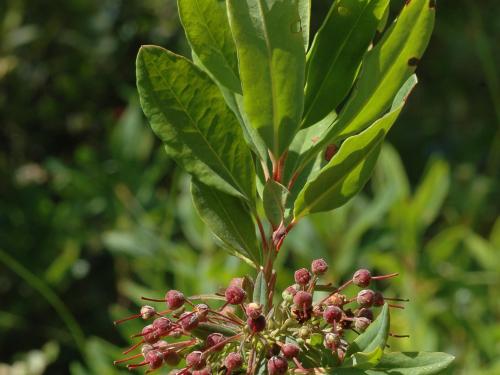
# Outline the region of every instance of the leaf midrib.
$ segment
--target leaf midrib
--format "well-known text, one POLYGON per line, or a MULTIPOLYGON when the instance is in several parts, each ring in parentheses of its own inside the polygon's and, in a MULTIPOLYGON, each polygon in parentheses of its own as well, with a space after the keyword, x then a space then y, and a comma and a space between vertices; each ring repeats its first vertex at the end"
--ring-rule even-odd
MULTIPOLYGON (((264 33, 264 38, 266 46, 266 50, 268 55, 267 66, 270 79, 272 102, 272 107, 273 113, 272 117, 273 127, 273 139, 274 141, 273 148, 276 153, 279 153, 279 131, 277 121, 277 113, 276 102, 277 102, 273 71, 271 61, 272 63, 272 47, 269 39, 266 20, 265 14, 263 9, 262 0, 257 0, 258 9, 262 20, 262 25, 264 33)), ((279 157, 279 155, 274 155, 275 157, 279 157)))
MULTIPOLYGON (((367 107, 370 102, 377 96, 376 94, 385 83, 390 74, 394 69, 395 64, 391 64, 382 74, 382 78, 376 86, 375 90, 371 90, 373 95, 368 95, 362 103, 361 108, 367 107)), ((403 43, 399 43, 404 45, 404 46, 397 55, 397 58, 392 59, 397 62, 406 50, 411 49, 412 45, 407 43, 408 40, 412 39, 416 32, 416 27, 412 27, 408 37, 404 39, 406 41, 403 43)), ((341 129, 339 134, 343 134, 341 133, 360 116, 353 116, 343 129, 341 129)), ((422 9, 420 9, 416 24, 420 22, 421 17, 422 13, 422 9)), ((360 114, 364 111, 358 111, 358 114, 360 114)), ((339 114, 339 123, 341 119, 339 114)), ((406 7, 411 6, 411 2, 409 6, 408 4, 406 7)), ((373 56, 372 53, 369 57, 373 56)), ((394 33, 394 30, 391 31, 394 33)))
MULTIPOLYGON (((198 127, 196 122, 191 116, 184 104, 179 98, 175 92, 172 88, 170 84, 163 76, 158 69, 155 69, 155 65, 152 67, 155 71, 157 75, 166 85, 168 89, 174 97, 178 104, 181 108, 192 124, 194 128, 204 142, 215 157, 216 161, 221 165, 223 170, 225 171, 232 181, 238 188, 240 193, 244 195, 248 200, 249 198, 246 194, 246 192, 235 179, 232 174, 220 158, 198 127)), ((157 103, 161 103, 161 101, 157 95, 157 91, 155 90, 153 85, 148 74, 147 78, 152 92, 157 103)), ((164 117, 169 118, 166 114, 163 109, 160 109, 164 117)), ((147 67, 148 65, 142 56, 144 66, 147 67)), ((164 108, 160 105, 157 105, 158 108, 164 108)), ((181 55, 177 58, 184 59, 181 55)))
MULTIPOLYGON (((327 72, 326 76, 329 77, 332 71, 338 60, 341 53, 344 49, 354 30, 358 24, 362 16, 366 11, 367 8, 371 3, 368 2, 363 8, 349 32, 344 40, 327 72)), ((328 78, 325 78, 321 83, 319 88, 314 96, 313 100, 310 105, 308 109, 306 114, 304 115, 304 119, 303 123, 307 119, 309 115, 320 95, 319 94, 323 88, 328 78)))

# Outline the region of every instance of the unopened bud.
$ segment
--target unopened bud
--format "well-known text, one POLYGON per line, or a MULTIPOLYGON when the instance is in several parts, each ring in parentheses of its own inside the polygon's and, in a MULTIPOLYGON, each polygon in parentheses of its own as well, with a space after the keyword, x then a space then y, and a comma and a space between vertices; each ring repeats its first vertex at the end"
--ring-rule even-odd
POLYGON ((186 356, 186 364, 195 370, 199 370, 205 367, 206 363, 205 359, 203 357, 203 353, 200 351, 193 351, 186 356))
POLYGON ((244 302, 244 301, 246 297, 246 292, 241 288, 237 286, 230 286, 226 289, 225 293, 225 297, 227 302, 233 305, 238 305, 244 302))
POLYGON ((147 305, 145 305, 141 307, 140 312, 141 318, 145 320, 152 318, 154 315, 155 317, 156 311, 154 307, 147 305))
POLYGON ((384 305, 384 298, 381 292, 377 291, 378 292, 375 292, 374 298, 373 305, 379 307, 384 305))
POLYGON ((342 319, 343 313, 343 312, 339 307, 335 306, 327 306, 323 313, 323 317, 327 323, 331 324, 338 323, 342 319))
POLYGON ((353 281, 353 284, 362 287, 366 287, 370 284, 371 278, 371 274, 369 270, 365 269, 359 269, 354 273, 352 281, 353 281))
POLYGON ((371 322, 368 318, 362 317, 357 317, 356 319, 355 317, 354 324, 355 328, 361 332, 364 332, 371 322))
POLYGON ((311 278, 311 276, 308 270, 304 268, 300 268, 302 269, 296 270, 294 276, 296 284, 297 283, 304 286, 308 284, 311 278))
POLYGON ((285 358, 289 359, 290 360, 298 356, 300 349, 298 346, 292 343, 287 343, 282 346, 281 350, 285 358))
POLYGON ((267 364, 268 374, 271 375, 277 375, 286 374, 286 373, 288 369, 288 364, 286 359, 280 356, 272 356, 274 357, 270 358, 267 364))
POLYGON ((309 308, 312 304, 312 296, 310 293, 303 291, 298 291, 295 295, 293 299, 295 305, 300 308, 304 308, 302 307, 309 308))
POLYGON ((169 309, 174 310, 179 308, 184 305, 185 299, 184 294, 176 290, 170 290, 166 293, 165 300, 169 309))
POLYGON ((262 313, 262 310, 263 306, 257 303, 252 302, 246 306, 246 313, 250 318, 255 319, 259 317, 262 313))
POLYGON ((340 345, 341 341, 340 336, 336 334, 332 333, 327 333, 324 338, 324 339, 323 343, 325 348, 332 350, 334 350, 340 345))
POLYGON ((225 339, 225 338, 222 334, 218 333, 213 333, 209 335, 208 334, 205 344, 207 349, 213 347, 217 345, 218 345, 218 346, 213 350, 217 351, 221 351, 224 347, 223 345, 219 345, 218 344, 222 343, 225 339))
POLYGON ((240 353, 234 352, 230 352, 226 357, 224 361, 224 364, 227 369, 231 371, 239 369, 243 364, 243 358, 240 353))
POLYGON ((356 300, 359 305, 363 307, 370 307, 374 304, 375 294, 372 290, 368 289, 364 289, 366 290, 361 290, 358 294, 356 300))
POLYGON ((261 315, 256 318, 257 319, 248 318, 247 321, 248 326, 250 329, 252 333, 256 333, 260 332, 264 330, 266 326, 266 321, 265 316, 261 315))
POLYGON ((152 350, 152 351, 147 352, 145 359, 149 366, 151 370, 157 369, 161 367, 163 363, 163 356, 161 352, 156 350, 152 350))
POLYGON ((346 303, 347 299, 345 295, 339 293, 335 293, 329 297, 327 301, 327 304, 339 307, 344 307, 342 306, 346 303))
POLYGON ((323 259, 317 259, 312 261, 311 268, 313 274, 318 275, 318 276, 324 274, 328 270, 328 266, 327 262, 323 259))

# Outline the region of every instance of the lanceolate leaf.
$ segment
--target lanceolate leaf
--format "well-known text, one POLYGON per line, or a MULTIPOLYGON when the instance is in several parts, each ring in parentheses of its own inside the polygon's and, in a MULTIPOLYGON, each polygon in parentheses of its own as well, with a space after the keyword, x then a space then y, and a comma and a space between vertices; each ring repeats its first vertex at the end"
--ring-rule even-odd
POLYGON ((225 2, 220 0, 178 0, 179 15, 188 40, 193 50, 204 66, 221 85, 233 91, 241 94, 241 86, 239 78, 236 48, 230 30, 225 7, 225 2))
POLYGON ((308 68, 305 96, 304 118, 301 127, 307 127, 316 123, 336 109, 351 89, 363 57, 388 6, 389 0, 337 0, 332 6, 323 24, 315 37, 308 59, 308 68))
POLYGON ((289 193, 286 187, 275 181, 271 179, 267 181, 263 191, 263 203, 266 216, 273 226, 276 227, 281 223, 285 215, 285 211, 286 201, 289 193))
POLYGON ((242 200, 236 197, 226 194, 215 189, 193 180, 191 190, 195 206, 203 220, 217 236, 231 248, 246 257, 252 260, 255 265, 260 265, 260 251, 257 241, 254 223, 249 210, 242 200))
POLYGON ((357 337, 349 347, 346 353, 346 357, 347 357, 359 352, 369 353, 374 351, 378 348, 384 351, 389 331, 390 319, 389 308, 387 304, 385 304, 377 318, 369 326, 364 333, 357 337))
POLYGON ((300 17, 298 7, 298 0, 227 0, 229 19, 232 33, 236 43, 239 62, 240 79, 242 83, 244 108, 250 122, 260 135, 276 158, 286 150, 299 126, 303 108, 303 92, 305 61, 304 41, 300 29, 300 17))
POLYGON ((386 353, 376 367, 372 371, 366 372, 369 374, 420 375, 426 375, 439 374, 449 366, 454 359, 452 355, 440 352, 396 352, 394 353, 386 353))
POLYGON ((387 32, 381 41, 368 53, 363 61, 362 70, 355 91, 344 108, 339 115, 339 119, 328 134, 327 138, 344 138, 349 135, 354 134, 365 128, 389 107, 399 89, 408 78, 413 74, 428 43, 433 29, 435 14, 434 0, 412 0, 407 2, 397 20, 387 32))
POLYGON ((166 151, 199 180, 218 189, 234 195, 241 195, 252 202, 255 192, 255 173, 251 154, 244 141, 242 132, 234 115, 227 107, 219 90, 206 74, 188 60, 159 47, 146 46, 141 48, 137 58, 137 83, 142 107, 153 129, 166 146, 166 151))
POLYGON ((263 306, 263 311, 267 311, 267 303, 268 295, 266 281, 262 271, 261 269, 258 274, 256 278, 255 283, 253 295, 253 302, 257 303, 263 306))
MULTIPOLYGON (((297 198, 294 209, 295 219, 311 213, 331 210, 343 205, 361 190, 370 177, 382 145, 384 138, 396 120, 404 105, 404 98, 399 98, 399 102, 394 104, 394 108, 388 113, 363 132, 346 140, 335 155, 326 166, 319 171, 304 187, 297 198)), ((412 87, 416 84, 416 77, 413 76, 412 87)))

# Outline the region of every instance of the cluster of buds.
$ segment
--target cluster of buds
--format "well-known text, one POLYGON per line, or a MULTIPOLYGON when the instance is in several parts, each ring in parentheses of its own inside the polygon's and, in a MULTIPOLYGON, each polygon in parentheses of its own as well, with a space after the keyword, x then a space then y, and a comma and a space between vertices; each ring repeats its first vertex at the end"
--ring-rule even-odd
MULTIPOLYGON (((149 301, 166 303, 166 310, 160 311, 149 305, 143 306, 137 314, 114 323, 118 324, 131 319, 153 320, 134 336, 139 341, 123 353, 128 354, 137 349, 140 353, 115 361, 115 365, 128 363, 127 368, 147 367, 147 373, 165 367, 172 369, 171 374, 223 374, 242 373, 253 374, 265 365, 269 375, 284 374, 288 371, 299 373, 312 373, 313 366, 302 361, 304 352, 311 350, 311 340, 313 336, 321 338, 323 349, 331 353, 337 363, 342 364, 349 344, 344 334, 348 330, 359 334, 368 328, 374 319, 373 308, 384 305, 387 301, 404 300, 384 297, 381 293, 368 288, 374 280, 391 278, 397 274, 374 276, 367 270, 361 269, 355 272, 352 278, 338 288, 318 284, 320 277, 328 271, 328 265, 323 259, 313 260, 310 270, 303 268, 295 272, 295 284, 286 288, 282 295, 284 301, 275 307, 265 306, 252 300, 253 287, 250 278, 234 278, 226 289, 214 295, 186 297, 179 291, 169 290, 163 299, 142 298, 149 301), (364 288, 351 298, 342 292, 351 284, 364 288), (314 303, 316 293, 323 293, 330 292, 314 303), (210 299, 218 307, 210 307, 204 303, 210 299), (141 360, 136 363, 129 363, 135 360, 141 360)), ((399 305, 389 304, 390 307, 403 308, 399 305)))

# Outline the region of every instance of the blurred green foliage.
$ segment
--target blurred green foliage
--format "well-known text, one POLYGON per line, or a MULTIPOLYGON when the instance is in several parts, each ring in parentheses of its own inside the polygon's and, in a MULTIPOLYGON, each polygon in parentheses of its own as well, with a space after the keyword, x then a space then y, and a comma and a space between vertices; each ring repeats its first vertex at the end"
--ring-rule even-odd
MULTIPOLYGON (((161 297, 167 288, 176 287, 190 294, 212 291, 226 284, 231 277, 250 272, 248 268, 222 251, 194 212, 187 189, 188 181, 165 156, 145 124, 134 93, 134 59, 139 45, 153 43, 186 52, 184 37, 179 31, 174 0, 131 1, 109 0, 34 1, 10 0, 0 4, 0 252, 0 362, 14 366, 19 373, 52 373, 113 374, 112 358, 129 342, 128 336, 140 328, 133 323, 115 330, 110 321, 134 312, 141 295, 161 297)), ((324 257, 331 263, 330 282, 338 283, 360 266, 375 268, 379 273, 399 271, 402 275, 388 286, 388 293, 412 299, 406 310, 393 312, 397 333, 411 333, 409 341, 391 340, 393 349, 445 350, 458 356, 453 374, 496 374, 500 372, 499 278, 500 260, 499 179, 500 163, 500 90, 499 69, 500 7, 497 0, 441 1, 434 37, 418 71, 421 82, 389 139, 395 147, 386 146, 372 181, 365 193, 340 210, 299 223, 279 257, 280 287, 287 287, 295 267, 307 265, 313 257, 324 257)), ((328 4, 314 2, 313 28, 317 28, 328 4)), ((402 2, 394 1, 395 12, 402 2)))

